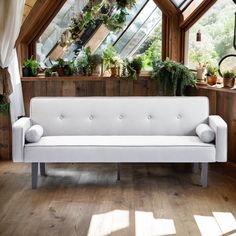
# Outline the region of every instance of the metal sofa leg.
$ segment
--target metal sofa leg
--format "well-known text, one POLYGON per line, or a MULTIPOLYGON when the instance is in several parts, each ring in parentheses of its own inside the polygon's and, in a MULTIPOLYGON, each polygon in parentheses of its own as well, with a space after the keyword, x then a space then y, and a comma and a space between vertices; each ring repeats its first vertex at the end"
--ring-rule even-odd
POLYGON ((32 163, 31 167, 32 175, 32 189, 36 189, 37 187, 38 172, 38 163, 32 163))
POLYGON ((117 163, 117 181, 120 181, 120 163, 117 163))
POLYGON ((45 165, 45 163, 40 163, 40 172, 41 176, 46 176, 45 165))
POLYGON ((201 166, 202 167, 201 170, 201 183, 203 188, 206 188, 208 184, 208 163, 202 163, 201 166))
POLYGON ((193 172, 194 174, 198 174, 199 168, 199 163, 194 163, 193 166, 193 172))

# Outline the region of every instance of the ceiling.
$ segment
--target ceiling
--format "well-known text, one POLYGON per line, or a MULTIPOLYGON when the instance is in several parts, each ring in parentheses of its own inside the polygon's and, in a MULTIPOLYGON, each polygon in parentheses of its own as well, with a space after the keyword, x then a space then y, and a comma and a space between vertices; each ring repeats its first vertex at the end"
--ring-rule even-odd
POLYGON ((28 15, 31 10, 33 6, 37 0, 25 0, 25 4, 23 18, 23 23, 24 21, 28 15))

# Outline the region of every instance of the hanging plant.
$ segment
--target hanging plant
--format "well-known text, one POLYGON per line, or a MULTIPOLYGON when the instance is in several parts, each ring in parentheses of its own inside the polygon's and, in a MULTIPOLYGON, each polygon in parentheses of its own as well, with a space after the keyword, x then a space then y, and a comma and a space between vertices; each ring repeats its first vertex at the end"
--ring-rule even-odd
POLYGON ((131 7, 135 6, 136 2, 136 0, 116 0, 116 1, 118 8, 133 8, 131 7))
POLYGON ((196 79, 193 74, 187 67, 182 64, 178 63, 167 58, 165 61, 161 61, 157 60, 153 62, 153 71, 152 78, 157 80, 159 81, 161 86, 165 96, 166 94, 167 96, 168 88, 172 90, 174 96, 179 95, 183 96, 184 92, 184 91, 187 86, 195 86, 196 82, 196 79))
POLYGON ((111 31, 115 32, 119 32, 123 27, 126 21, 126 16, 129 15, 128 11, 126 10, 131 8, 136 5, 136 0, 120 0, 114 1, 102 0, 101 2, 95 5, 92 4, 86 8, 86 10, 82 13, 77 14, 72 20, 70 27, 69 25, 69 30, 71 34, 71 38, 76 41, 80 36, 83 29, 87 28, 95 24, 95 22, 99 21, 106 25, 107 28, 111 31))
POLYGON ((119 32, 123 27, 125 23, 126 19, 126 17, 128 14, 126 10, 124 9, 120 9, 122 10, 118 10, 120 11, 114 14, 109 18, 107 20, 105 24, 107 28, 111 31, 115 32, 119 32))

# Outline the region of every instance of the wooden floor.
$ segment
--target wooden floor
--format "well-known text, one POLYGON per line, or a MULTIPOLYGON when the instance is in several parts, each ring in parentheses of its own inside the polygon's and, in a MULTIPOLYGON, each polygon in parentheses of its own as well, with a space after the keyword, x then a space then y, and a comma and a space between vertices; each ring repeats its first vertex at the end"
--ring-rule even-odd
POLYGON ((91 236, 110 235, 132 236, 151 235, 215 235, 236 235, 236 180, 210 170, 209 177, 209 186, 206 190, 199 186, 199 177, 189 172, 175 171, 170 165, 147 164, 121 164, 121 182, 116 182, 116 169, 114 164, 60 164, 47 166, 48 177, 39 177, 39 188, 31 191, 30 165, 24 164, 14 164, 10 162, 0 162, 0 235, 28 236, 41 235, 50 236, 57 235, 66 236, 77 235, 82 236, 87 235, 91 236))

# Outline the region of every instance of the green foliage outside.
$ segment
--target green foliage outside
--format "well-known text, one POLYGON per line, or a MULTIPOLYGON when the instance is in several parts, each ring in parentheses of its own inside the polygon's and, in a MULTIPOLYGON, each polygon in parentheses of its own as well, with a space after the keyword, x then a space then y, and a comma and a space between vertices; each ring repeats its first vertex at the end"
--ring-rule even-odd
POLYGON ((226 55, 231 53, 235 53, 233 46, 234 23, 236 8, 236 4, 231 0, 218 0, 216 4, 190 29, 189 42, 189 68, 196 68, 199 63, 205 64, 208 63, 212 64, 213 66, 217 66, 220 59, 226 55), (198 30, 201 30, 202 39, 201 43, 196 41, 196 35, 198 30))
POLYGON ((143 68, 146 72, 147 71, 152 69, 152 64, 154 60, 159 60, 161 59, 162 43, 162 25, 160 24, 154 31, 153 33, 148 39, 140 48, 138 52, 138 54, 142 54, 143 56, 143 68))

